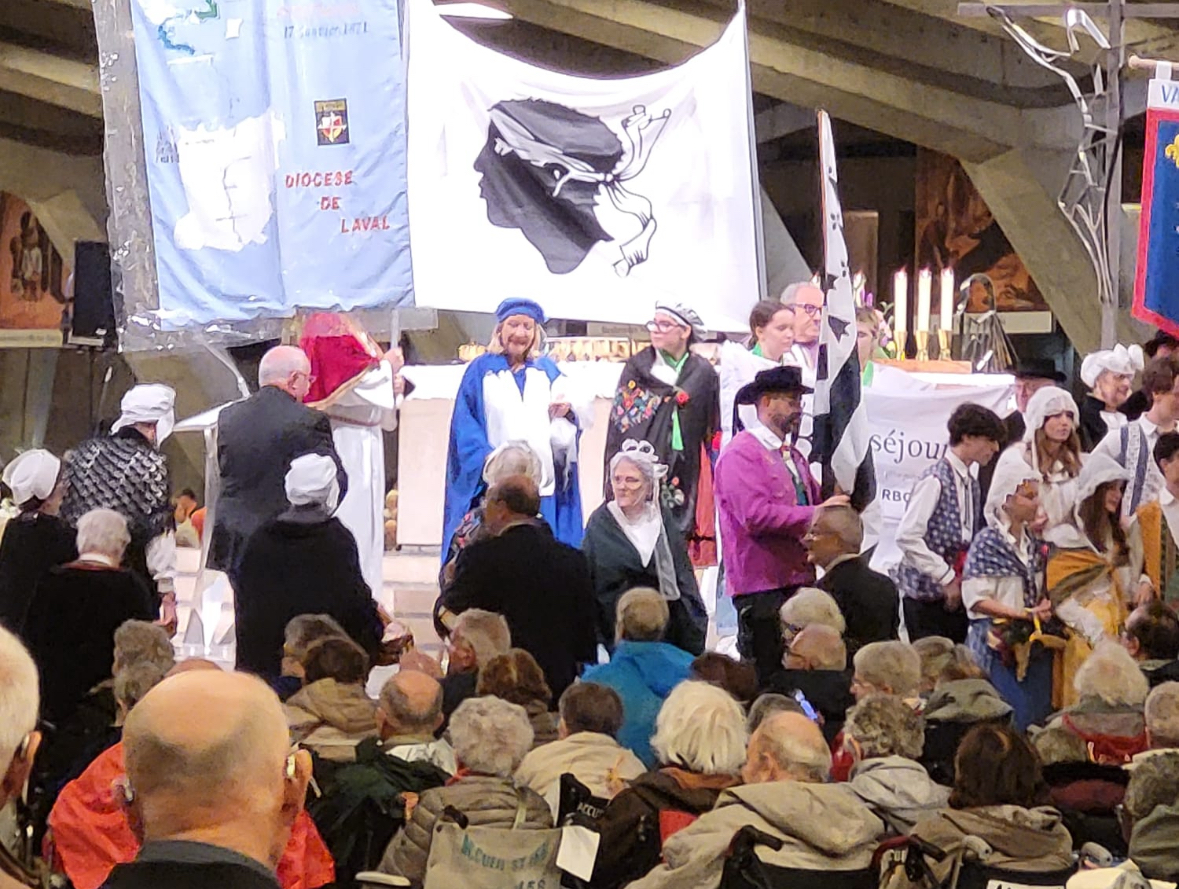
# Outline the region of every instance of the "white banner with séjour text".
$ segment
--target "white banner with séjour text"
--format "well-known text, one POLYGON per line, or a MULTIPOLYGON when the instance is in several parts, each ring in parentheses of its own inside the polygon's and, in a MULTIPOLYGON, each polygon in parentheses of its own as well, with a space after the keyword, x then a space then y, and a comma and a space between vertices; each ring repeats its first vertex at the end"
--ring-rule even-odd
POLYGON ((873 569, 884 570, 900 561, 895 543, 895 533, 914 485, 925 470, 944 455, 948 447, 947 421, 956 407, 967 402, 977 403, 1003 417, 1012 409, 1013 377, 1005 375, 912 374, 891 367, 877 365, 871 387, 864 390, 863 399, 867 409, 870 447, 873 455, 876 475, 876 504, 879 508, 879 539, 871 562, 873 569))
POLYGON ((716 42, 680 65, 635 77, 603 78, 576 76, 535 66, 476 43, 440 17, 431 0, 409 0, 408 149, 410 238, 417 305, 490 314, 504 297, 534 298, 552 318, 635 324, 648 322, 657 299, 694 307, 711 330, 742 331, 761 290, 757 247, 758 189, 750 142, 749 69, 743 3, 716 42))

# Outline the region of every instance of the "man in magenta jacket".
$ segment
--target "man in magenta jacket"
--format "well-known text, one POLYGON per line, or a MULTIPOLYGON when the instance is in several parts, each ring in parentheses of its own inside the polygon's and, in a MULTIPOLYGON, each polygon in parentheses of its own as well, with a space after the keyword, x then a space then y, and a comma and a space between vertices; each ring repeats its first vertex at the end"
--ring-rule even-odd
POLYGON ((790 366, 765 369, 737 393, 737 404, 755 404, 761 427, 737 434, 721 454, 716 468, 714 486, 724 550, 727 589, 738 612, 738 649, 744 659, 753 661, 762 680, 780 666, 783 638, 778 613, 780 606, 801 586, 812 584, 816 578, 802 541, 817 506, 848 503, 846 495, 836 495, 821 504, 819 484, 813 478, 805 457, 791 444, 802 415, 802 395, 812 391, 803 385, 799 368, 790 366))

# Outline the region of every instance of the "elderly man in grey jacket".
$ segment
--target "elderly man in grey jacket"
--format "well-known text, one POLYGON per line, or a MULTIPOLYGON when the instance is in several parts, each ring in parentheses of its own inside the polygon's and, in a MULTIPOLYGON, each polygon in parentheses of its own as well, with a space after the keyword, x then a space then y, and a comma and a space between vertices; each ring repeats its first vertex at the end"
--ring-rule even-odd
POLYGON ((759 858, 772 866, 829 871, 868 869, 878 839, 885 834, 885 825, 873 812, 843 786, 825 783, 831 764, 830 753, 817 726, 800 714, 786 712, 773 715, 758 728, 751 739, 742 776, 745 784, 723 792, 713 810, 670 838, 664 846, 664 861, 645 877, 630 884, 631 889, 718 889, 727 851, 735 833, 748 825, 782 840, 779 851, 758 847, 759 858))

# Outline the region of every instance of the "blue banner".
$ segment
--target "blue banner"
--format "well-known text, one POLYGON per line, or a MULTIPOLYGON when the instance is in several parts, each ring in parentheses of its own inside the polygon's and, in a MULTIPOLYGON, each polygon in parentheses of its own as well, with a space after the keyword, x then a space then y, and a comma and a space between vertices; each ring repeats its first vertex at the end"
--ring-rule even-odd
POLYGON ((1146 127, 1146 138, 1133 315, 1173 335, 1179 335, 1179 83, 1154 79, 1150 82, 1146 127))
POLYGON ((160 323, 167 328, 291 315, 296 308, 354 309, 413 304, 406 189, 405 95, 397 0, 132 0, 136 57, 160 301, 160 323))

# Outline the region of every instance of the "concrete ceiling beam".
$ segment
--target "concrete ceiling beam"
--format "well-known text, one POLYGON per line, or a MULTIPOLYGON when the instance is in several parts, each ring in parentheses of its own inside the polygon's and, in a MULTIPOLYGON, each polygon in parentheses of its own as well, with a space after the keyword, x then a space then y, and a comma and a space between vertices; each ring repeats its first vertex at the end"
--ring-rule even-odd
POLYGON ((24 43, 27 35, 29 45, 85 61, 97 60, 97 48, 94 19, 88 4, 84 10, 38 0, 3 0, 0 4, 0 29, 7 29, 20 37, 15 41, 24 43))
MULTIPOLYGON (((1083 354, 1101 347, 1101 312, 1096 297, 1096 276, 1084 247, 1057 205, 1055 192, 1047 189, 1042 183, 1063 181, 1071 160, 1070 153, 1015 149, 981 163, 963 162, 963 167, 1032 276, 1060 325, 1076 349, 1083 354)), ((1135 342, 1141 338, 1126 312, 1120 312, 1118 322, 1118 336, 1120 342, 1135 342)))
MULTIPOLYGON (((826 107, 833 115, 849 122, 961 157, 982 160, 1006 150, 1005 140, 1021 138, 1031 119, 1014 107, 961 95, 948 83, 940 85, 917 82, 898 73, 882 71, 868 63, 837 57, 805 45, 794 45, 775 32, 779 26, 752 21, 749 38, 754 90, 801 107, 826 107)), ((506 0, 505 7, 515 16, 538 25, 670 63, 679 63, 696 51, 715 42, 728 18, 723 10, 696 4, 689 13, 683 3, 676 10, 639 0, 506 0)), ((1062 132, 1076 114, 1070 107, 1041 112, 1054 120, 1036 128, 1060 143, 1062 132)))
POLYGON ((98 119, 103 117, 97 65, 61 58, 48 53, 0 41, 0 89, 64 108, 98 119))
MULTIPOLYGON (((885 0, 890 4, 974 30, 996 35, 1004 34, 1001 26, 989 17, 960 16, 957 10, 958 0, 885 0)), ((1161 46, 1168 47, 1179 45, 1179 34, 1172 28, 1142 20, 1128 20, 1125 24, 1125 39, 1128 47, 1150 47, 1153 53, 1161 46)), ((1064 49, 1068 46, 1061 18, 1019 19, 1020 24, 1039 41, 1054 48, 1064 49)), ((1088 64, 1101 52, 1087 36, 1082 36, 1077 61, 1088 64)), ((1104 20, 1096 20, 1098 25, 1104 29, 1104 20)), ((1018 47, 1011 46, 1012 51, 1022 54, 1018 47)))
MULTIPOLYGON (((832 2, 828 0, 793 0, 787 5, 777 0, 748 0, 747 9, 751 21, 762 21, 862 50, 904 63, 914 69, 933 68, 963 80, 977 82, 979 94, 988 89, 998 99, 1000 91, 1010 91, 1013 104, 1035 103, 1040 99, 1034 91, 1057 87, 1060 83, 1052 74, 1018 54, 1005 52, 1006 40, 993 34, 971 29, 943 18, 933 17, 879 0, 832 2)), ((731 0, 705 0, 709 5, 731 10, 731 0)))
POLYGON ((92 7, 91 0, 45 0, 45 2, 56 5, 64 6, 79 10, 92 11, 92 7))
POLYGON ((63 241, 91 238, 94 234, 96 224, 101 232, 107 216, 102 157, 76 157, 0 137, 0 190, 18 195, 31 204, 51 204, 60 194, 73 193, 91 222, 62 223, 61 233, 63 241))
POLYGON ((759 145, 776 140, 796 132, 816 126, 816 113, 814 109, 799 106, 789 102, 781 102, 772 107, 755 114, 754 121, 756 141, 759 145))

